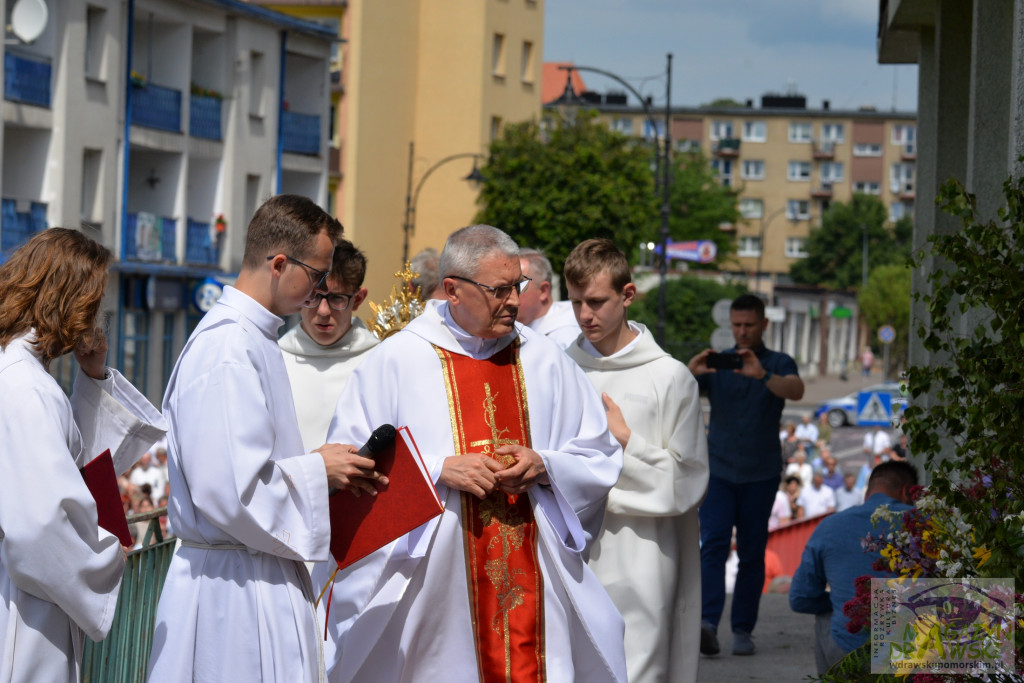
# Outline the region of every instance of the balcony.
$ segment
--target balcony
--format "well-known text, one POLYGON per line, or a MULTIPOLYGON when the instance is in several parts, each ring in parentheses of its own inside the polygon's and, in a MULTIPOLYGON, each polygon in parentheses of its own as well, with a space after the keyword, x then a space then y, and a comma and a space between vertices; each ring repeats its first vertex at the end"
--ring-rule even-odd
POLYGON ((145 82, 132 82, 132 102, 131 123, 134 125, 177 133, 181 133, 181 91, 145 82))
POLYGON ((320 116, 283 111, 281 125, 282 133, 282 149, 286 152, 315 156, 320 154, 320 128, 320 116))
POLYGON ((739 156, 741 139, 737 138, 723 138, 716 141, 713 146, 713 152, 716 156, 724 158, 735 158, 739 156))
POLYGON ((832 141, 812 141, 812 157, 817 160, 833 160, 835 157, 835 143, 832 141))
POLYGON ((192 94, 190 98, 190 123, 189 132, 191 136, 201 138, 218 141, 222 140, 221 119, 222 100, 217 97, 192 94))
POLYGON ((900 184, 899 192, 899 196, 902 201, 913 201, 915 197, 915 186, 914 182, 904 182, 900 184))
POLYGON ((818 199, 829 199, 833 197, 833 184, 830 182, 823 182, 818 186, 811 189, 811 197, 818 199))
POLYGON ((195 264, 216 266, 219 262, 219 250, 217 244, 217 235, 211 232, 211 224, 189 218, 187 222, 186 243, 186 254, 185 261, 190 264, 195 264))
POLYGON ((50 108, 51 96, 51 65, 48 61, 6 53, 4 57, 5 80, 4 85, 4 100, 28 104, 46 108, 50 108))
POLYGON ((901 159, 904 161, 912 161, 916 160, 916 146, 914 142, 909 142, 902 145, 901 152, 901 159))
POLYGON ((125 259, 143 261, 168 262, 177 263, 176 246, 176 222, 175 218, 161 217, 150 213, 141 212, 128 214, 123 230, 123 253, 125 259))
POLYGON ((28 212, 17 212, 17 201, 13 199, 3 199, 0 205, 0 262, 5 262, 15 250, 26 242, 34 235, 47 229, 46 213, 47 204, 31 201, 28 212))

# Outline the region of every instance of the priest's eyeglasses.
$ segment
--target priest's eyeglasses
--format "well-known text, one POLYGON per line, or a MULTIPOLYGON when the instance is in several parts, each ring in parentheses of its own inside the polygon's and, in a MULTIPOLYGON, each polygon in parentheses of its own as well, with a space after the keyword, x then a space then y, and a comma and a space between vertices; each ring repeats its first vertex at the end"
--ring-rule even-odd
POLYGON ((309 309, 318 309, 322 300, 326 299, 330 309, 337 311, 344 311, 349 307, 353 294, 334 293, 326 294, 315 292, 310 298, 303 302, 302 307, 309 309))
POLYGON ((489 291, 496 300, 503 301, 510 297, 513 291, 522 294, 527 288, 532 278, 524 277, 516 283, 496 286, 492 286, 477 282, 467 278, 455 275, 450 275, 446 277, 470 283, 489 291))
MULTIPOLYGON (((313 278, 315 283, 313 287, 314 291, 326 289, 326 281, 330 271, 328 270, 322 271, 300 261, 286 254, 285 253, 286 260, 303 267, 309 271, 313 278)), ((266 257, 267 261, 272 260, 276 255, 266 257)), ((339 311, 344 309, 335 309, 339 311)))

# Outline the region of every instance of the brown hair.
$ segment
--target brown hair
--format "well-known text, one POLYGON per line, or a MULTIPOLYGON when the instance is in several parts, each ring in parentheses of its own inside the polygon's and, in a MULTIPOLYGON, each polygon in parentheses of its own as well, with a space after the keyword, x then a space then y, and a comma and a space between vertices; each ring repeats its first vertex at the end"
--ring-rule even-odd
POLYGON ((89 342, 96 324, 96 319, 106 286, 111 254, 106 248, 77 230, 61 228, 51 228, 36 235, 16 251, 0 270, 0 346, 4 350, 12 340, 34 328, 37 336, 35 344, 44 365, 69 352, 82 341, 89 342))
POLYGON ((341 239, 336 245, 329 277, 345 287, 354 291, 359 289, 362 285, 365 277, 366 267, 366 256, 353 243, 345 239, 341 239))
POLYGON ((611 240, 600 238, 586 240, 575 247, 566 259, 563 272, 566 281, 576 287, 584 287, 603 270, 609 273, 612 288, 619 293, 631 281, 631 276, 627 260, 624 254, 611 240))
POLYGON ((287 251, 287 255, 300 260, 309 253, 318 234, 325 229, 332 242, 336 244, 342 238, 343 228, 339 221, 324 211, 310 199, 297 195, 277 195, 269 199, 258 209, 249 223, 244 252, 243 267, 251 269, 260 268, 267 256, 287 251))

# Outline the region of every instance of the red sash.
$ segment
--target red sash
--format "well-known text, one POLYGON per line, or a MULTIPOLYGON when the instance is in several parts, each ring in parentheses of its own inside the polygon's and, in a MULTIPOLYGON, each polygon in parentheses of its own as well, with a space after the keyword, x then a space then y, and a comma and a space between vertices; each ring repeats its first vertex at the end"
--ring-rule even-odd
MULTIPOLYGON (((462 492, 462 514, 471 615, 481 682, 544 682, 543 585, 537 554, 537 532, 528 495, 509 496, 499 490, 482 500, 462 492)), ((444 369, 456 454, 481 453, 494 457, 495 447, 508 444, 530 445, 527 403, 517 341, 486 360, 476 360, 435 347, 444 369)), ((507 465, 515 462, 512 456, 505 456, 507 465)))

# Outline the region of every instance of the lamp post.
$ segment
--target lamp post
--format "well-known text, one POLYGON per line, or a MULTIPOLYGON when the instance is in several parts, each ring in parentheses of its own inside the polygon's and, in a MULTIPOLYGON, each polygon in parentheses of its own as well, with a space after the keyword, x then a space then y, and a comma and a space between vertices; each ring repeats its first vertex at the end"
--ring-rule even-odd
POLYGON ((765 249, 765 239, 768 227, 775 218, 783 213, 787 208, 784 206, 774 211, 766 218, 762 218, 761 223, 759 237, 759 251, 757 261, 757 271, 755 275, 755 289, 760 292, 760 280, 762 268, 762 260, 765 249))
POLYGON ((421 177, 413 190, 414 142, 410 141, 407 183, 407 188, 403 229, 403 264, 409 260, 409 242, 415 227, 415 213, 419 195, 424 183, 431 174, 440 167, 449 162, 459 159, 472 157, 474 159, 472 169, 464 179, 473 182, 483 181, 484 177, 478 169, 478 161, 484 155, 476 153, 461 153, 448 156, 433 164, 421 177))
MULTIPOLYGON (((661 154, 655 154, 661 173, 660 193, 661 197, 661 222, 659 236, 662 257, 659 274, 658 318, 656 336, 658 343, 664 347, 665 343, 667 277, 668 259, 671 173, 671 92, 672 53, 667 53, 666 84, 664 115, 664 136, 661 154)), ((572 71, 592 72, 612 79, 622 85, 638 99, 655 136, 655 146, 657 150, 657 125, 655 117, 645 98, 632 86, 620 77, 610 72, 593 67, 574 65, 565 65, 558 68, 567 71, 567 82, 565 92, 554 104, 571 105, 580 105, 582 101, 575 92, 572 83, 572 71)), ((658 189, 658 175, 656 170, 655 180, 656 192, 658 189)))

